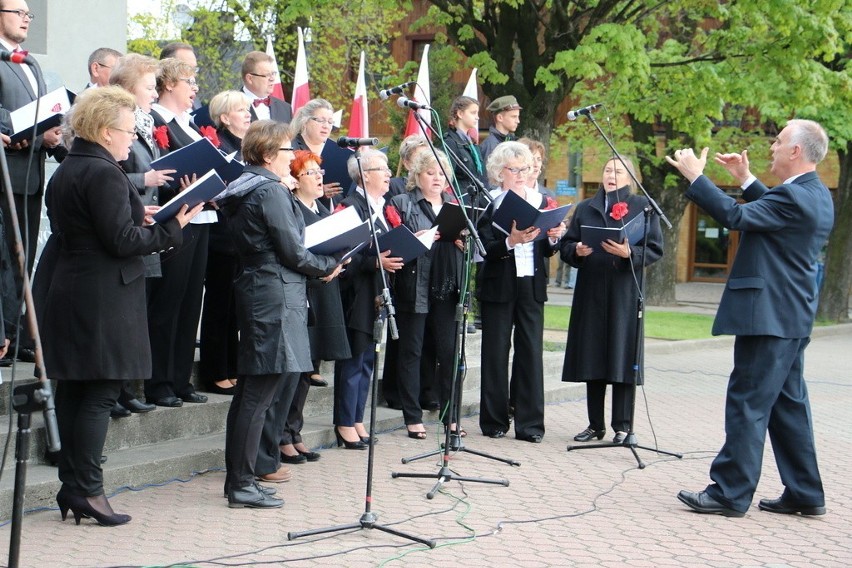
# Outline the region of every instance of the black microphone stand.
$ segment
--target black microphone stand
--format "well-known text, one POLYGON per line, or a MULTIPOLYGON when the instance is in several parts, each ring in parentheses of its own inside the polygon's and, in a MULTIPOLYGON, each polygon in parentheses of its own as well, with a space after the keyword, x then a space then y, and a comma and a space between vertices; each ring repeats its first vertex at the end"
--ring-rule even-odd
MULTIPOLYGON (((39 381, 13 387, 12 406, 18 413, 16 440, 16 462, 9 550, 9 568, 18 568, 20 559, 20 544, 31 431, 31 414, 40 410, 44 413, 48 450, 57 453, 60 449, 60 441, 56 419, 52 387, 46 371, 27 267, 22 238, 13 194, 5 148, 0 143, 0 168, 12 224, 11 230, 15 240, 15 252, 18 268, 22 277, 22 293, 26 309, 26 320, 34 342, 36 370, 40 372, 39 381)), ((34 151, 34 141, 37 136, 38 110, 42 93, 41 85, 39 85, 35 117, 30 144, 30 160, 34 151)), ((19 329, 18 338, 22 335, 19 329)), ((4 242, 0 246, 6 246, 4 242)))
POLYGON ((376 317, 373 330, 373 339, 375 354, 372 374, 369 439, 364 512, 357 522, 344 525, 340 525, 298 532, 288 532, 288 541, 303 537, 355 529, 374 529, 414 541, 433 548, 437 545, 435 541, 408 534, 377 522, 378 516, 372 510, 372 493, 376 421, 378 392, 378 366, 384 329, 382 316, 383 306, 387 311, 387 316, 391 337, 397 340, 398 334, 395 318, 395 310, 392 303, 385 271, 382 266, 377 232, 373 219, 373 210, 365 186, 360 154, 356 151, 355 156, 361 181, 361 186, 364 190, 372 242, 375 248, 382 284, 381 300, 376 309, 376 317))
MULTIPOLYGON (((428 499, 432 499, 444 483, 455 480, 509 486, 509 480, 466 477, 458 475, 449 468, 450 452, 464 452, 516 466, 520 466, 519 462, 470 449, 464 445, 461 435, 461 408, 463 377, 465 372, 465 347, 467 320, 470 305, 471 247, 474 243, 483 256, 485 251, 475 226, 465 210, 461 192, 456 185, 450 184, 460 205, 468 230, 466 241, 462 280, 465 284, 460 296, 456 311, 456 322, 454 356, 454 367, 456 371, 453 376, 450 392, 450 399, 444 412, 449 412, 448 424, 456 423, 455 432, 449 426, 445 427, 445 439, 441 448, 400 460, 403 464, 439 454, 443 454, 440 469, 433 473, 406 473, 392 472, 392 478, 437 479, 436 483, 426 495, 428 499)), ((444 170, 434 145, 427 134, 427 129, 432 129, 416 111, 415 116, 426 139, 429 147, 439 166, 448 180, 453 178, 444 170)), ((491 198, 484 186, 464 166, 459 159, 452 151, 448 151, 451 160, 462 167, 475 183, 480 185, 489 202, 491 198)))
MULTIPOLYGON (((636 450, 641 449, 671 456, 682 458, 682 454, 661 450, 657 448, 639 445, 634 430, 636 391, 639 382, 639 378, 643 371, 643 343, 644 339, 643 328, 645 290, 646 276, 646 253, 643 252, 637 283, 639 293, 635 323, 634 370, 633 381, 630 390, 630 402, 629 429, 624 441, 620 444, 591 444, 579 446, 567 445, 567 451, 584 449, 625 447, 631 451, 637 462, 639 469, 644 469, 645 465, 639 456, 636 450)), ((622 163, 632 180, 642 192, 648 201, 648 205, 643 209, 644 223, 642 242, 643 251, 646 250, 651 217, 654 213, 671 229, 672 225, 660 208, 627 165, 610 140, 598 124, 591 110, 587 115, 617 160, 622 163)))

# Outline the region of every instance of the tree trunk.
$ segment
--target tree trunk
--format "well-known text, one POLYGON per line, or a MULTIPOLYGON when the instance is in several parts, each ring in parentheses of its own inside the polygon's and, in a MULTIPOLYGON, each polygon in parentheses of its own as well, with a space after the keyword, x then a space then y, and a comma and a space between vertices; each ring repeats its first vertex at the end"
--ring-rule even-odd
POLYGON ((850 286, 852 286, 852 233, 852 141, 848 141, 845 149, 838 151, 840 173, 837 191, 834 196, 835 216, 834 226, 829 238, 825 261, 825 276, 821 289, 817 315, 819 319, 835 322, 849 321, 849 310, 850 286))

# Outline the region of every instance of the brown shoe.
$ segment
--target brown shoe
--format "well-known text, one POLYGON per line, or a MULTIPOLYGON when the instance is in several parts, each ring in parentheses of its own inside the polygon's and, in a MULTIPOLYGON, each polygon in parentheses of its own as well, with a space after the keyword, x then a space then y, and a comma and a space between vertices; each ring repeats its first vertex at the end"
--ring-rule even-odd
POLYGON ((256 476, 256 480, 258 481, 270 483, 282 483, 288 481, 292 478, 292 474, 289 468, 282 465, 276 472, 264 475, 256 476))

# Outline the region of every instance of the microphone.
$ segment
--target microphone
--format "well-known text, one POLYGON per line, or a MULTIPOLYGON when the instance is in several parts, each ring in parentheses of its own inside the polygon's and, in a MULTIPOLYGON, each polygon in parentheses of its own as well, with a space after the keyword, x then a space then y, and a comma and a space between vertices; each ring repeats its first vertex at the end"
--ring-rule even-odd
POLYGON ((410 81, 389 89, 383 89, 379 91, 379 96, 381 100, 387 100, 391 96, 395 94, 398 95, 402 95, 408 87, 412 86, 417 84, 416 81, 410 81))
POLYGON ((19 52, 9 52, 11 51, 0 50, 0 61, 5 61, 17 64, 21 64, 34 65, 34 60, 27 54, 19 52))
POLYGON ((409 108, 415 110, 432 110, 428 105, 420 103, 416 101, 400 96, 396 101, 398 106, 402 108, 409 108))
POLYGON ((379 144, 378 138, 355 138, 343 136, 338 138, 337 143, 338 147, 346 148, 366 146, 374 146, 379 144))
POLYGON ((578 119, 580 115, 589 116, 592 111, 596 110, 604 105, 604 103, 596 103, 576 110, 572 110, 567 113, 567 119, 573 121, 578 119))

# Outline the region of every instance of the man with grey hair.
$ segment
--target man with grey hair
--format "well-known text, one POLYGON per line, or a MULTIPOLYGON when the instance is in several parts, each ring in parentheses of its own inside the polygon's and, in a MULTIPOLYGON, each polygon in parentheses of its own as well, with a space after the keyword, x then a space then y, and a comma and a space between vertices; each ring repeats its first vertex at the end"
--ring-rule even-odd
POLYGON ((783 183, 769 190, 750 173, 747 153, 717 154, 714 159, 741 183, 743 204, 713 185, 703 173, 708 151, 705 147, 698 158, 691 149, 678 150, 668 159, 691 183, 686 195, 726 228, 743 232, 713 327, 713 335, 735 334, 734 363, 727 390, 725 422, 726 440, 710 469, 711 484, 702 492, 680 491, 678 499, 696 512, 742 518, 749 508, 760 477, 765 438, 768 430, 784 491, 777 499, 760 499, 760 510, 782 514, 824 515, 825 498, 817 462, 808 395, 803 376, 803 354, 809 342, 818 303, 817 258, 833 226, 834 213, 831 195, 816 173, 816 166, 827 154, 828 137, 820 125, 809 120, 790 120, 773 142, 771 172, 783 183))
POLYGON ((112 70, 118 60, 124 54, 114 49, 106 47, 101 47, 92 52, 88 59, 88 64, 89 82, 85 88, 108 86, 112 70))

